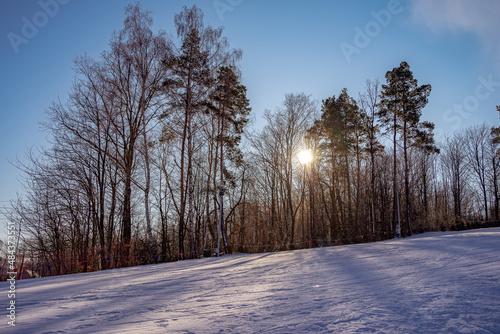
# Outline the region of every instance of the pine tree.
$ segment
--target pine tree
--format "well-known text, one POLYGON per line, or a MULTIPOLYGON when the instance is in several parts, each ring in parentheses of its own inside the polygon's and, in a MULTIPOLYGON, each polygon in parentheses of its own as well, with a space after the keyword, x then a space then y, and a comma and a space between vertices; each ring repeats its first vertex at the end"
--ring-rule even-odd
MULTIPOLYGON (((491 150, 490 154, 492 165, 492 174, 494 201, 494 210, 495 220, 499 222, 500 216, 500 191, 498 185, 499 173, 498 169, 500 168, 500 150, 499 146, 500 142, 500 126, 498 127, 491 127, 491 150)), ((500 114, 500 105, 495 107, 500 114)))
MULTIPOLYGON (((225 178, 230 177, 229 171, 224 168, 224 146, 226 148, 229 158, 238 165, 241 165, 243 161, 243 156, 238 146, 245 126, 248 122, 248 117, 250 112, 249 101, 246 95, 246 87, 240 84, 239 79, 232 66, 222 66, 218 71, 218 75, 216 81, 216 86, 210 99, 214 102, 209 104, 209 108, 219 119, 220 173, 219 212, 218 235, 218 243, 221 232, 226 253, 229 252, 225 230, 224 222, 223 199, 225 188, 225 178)), ((216 248, 220 251, 219 247, 216 248)))
MULTIPOLYGON (((356 102, 350 95, 345 87, 339 96, 325 99, 322 104, 322 112, 321 119, 315 123, 315 127, 319 127, 321 135, 326 139, 322 147, 330 152, 331 161, 332 167, 336 165, 337 155, 343 161, 339 163, 342 165, 346 184, 347 198, 347 218, 348 226, 339 226, 344 233, 350 234, 354 231, 345 231, 344 228, 353 228, 353 223, 358 224, 357 214, 359 206, 360 190, 360 168, 361 144, 366 139, 360 127, 365 123, 366 114, 360 112, 356 102), (354 152, 357 161, 356 188, 356 214, 354 215, 353 205, 352 184, 352 179, 349 159, 349 155, 354 152)), ((311 129, 310 132, 315 130, 311 129)))
MULTIPOLYGON (((406 216, 408 229, 408 233, 411 235, 412 228, 410 215, 411 211, 409 188, 409 180, 408 149, 412 135, 417 132, 419 126, 423 126, 420 122, 422 110, 428 102, 428 97, 431 91, 431 85, 426 85, 418 86, 418 82, 414 77, 407 62, 403 61, 399 66, 386 73, 387 85, 382 85, 382 89, 380 117, 386 126, 390 128, 393 132, 393 198, 394 208, 396 208, 397 185, 397 135, 399 132, 403 140, 404 174, 406 205, 406 216)), ((393 221, 395 221, 396 213, 397 212, 393 211, 393 221)))

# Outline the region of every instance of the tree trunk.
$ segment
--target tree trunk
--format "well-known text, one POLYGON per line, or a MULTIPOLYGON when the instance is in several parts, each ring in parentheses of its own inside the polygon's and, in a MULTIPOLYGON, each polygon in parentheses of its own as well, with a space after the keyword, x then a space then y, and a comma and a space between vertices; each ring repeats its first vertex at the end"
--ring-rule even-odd
POLYGON ((394 113, 394 119, 393 128, 394 126, 393 132, 394 130, 393 137, 393 212, 392 219, 391 230, 393 230, 393 226, 397 219, 397 213, 398 215, 397 208, 397 186, 398 188, 397 181, 397 141, 396 143, 397 135, 397 115, 395 111, 394 113))
POLYGON ((373 138, 373 134, 372 137, 370 145, 371 167, 371 209, 372 215, 371 215, 373 227, 373 234, 377 233, 376 232, 376 212, 375 203, 376 199, 375 182, 375 159, 374 155, 373 138))
POLYGON ((123 223, 122 232, 122 241, 121 262, 121 266, 128 266, 129 262, 130 249, 131 243, 131 180, 132 177, 131 172, 131 164, 127 164, 125 169, 124 192, 123 202, 122 225, 123 223))
POLYGON ((406 208, 406 213, 407 221, 408 233, 411 237, 412 233, 412 229, 410 213, 410 205, 409 182, 409 170, 408 166, 407 147, 407 122, 404 122, 403 134, 404 138, 404 142, 403 144, 404 148, 405 182, 405 186, 406 208))
POLYGON ((497 160, 495 152, 494 151, 494 155, 492 159, 493 167, 493 178, 494 198, 494 207, 495 221, 498 222, 499 220, 499 204, 500 200, 499 198, 498 179, 498 175, 497 164, 496 160, 497 160))
POLYGON ((147 138, 146 127, 146 121, 147 120, 143 119, 143 142, 144 148, 145 170, 145 178, 146 176, 144 194, 145 214, 147 230, 150 243, 151 255, 153 262, 156 262, 156 246, 153 238, 150 214, 149 196, 150 190, 150 178, 151 180, 150 171, 150 165, 149 150, 147 138))

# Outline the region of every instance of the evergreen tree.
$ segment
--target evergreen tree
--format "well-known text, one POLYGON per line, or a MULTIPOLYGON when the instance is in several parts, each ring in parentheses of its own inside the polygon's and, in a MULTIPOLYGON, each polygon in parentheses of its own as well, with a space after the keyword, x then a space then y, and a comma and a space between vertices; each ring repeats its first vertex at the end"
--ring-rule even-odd
MULTIPOLYGON (((350 97, 346 88, 344 88, 338 97, 333 97, 323 100, 321 111, 322 111, 321 119, 315 123, 315 128, 320 128, 319 133, 323 136, 325 140, 321 147, 331 152, 325 155, 329 157, 333 169, 337 164, 341 165, 346 184, 345 187, 347 194, 347 212, 346 219, 351 230, 354 222, 358 223, 357 214, 359 205, 358 201, 360 197, 360 168, 361 144, 365 139, 361 127, 365 122, 366 114, 362 113, 357 105, 356 101, 350 97), (349 155, 354 152, 355 154, 357 163, 356 192, 356 216, 354 217, 353 213, 352 179, 349 159, 349 155)), ((350 233, 344 230, 347 226, 339 226, 342 231, 350 233)), ((310 132, 318 132, 314 128, 310 132)))
MULTIPOLYGON (((386 73, 387 85, 382 85, 382 89, 380 117, 384 124, 393 131, 393 200, 394 208, 396 208, 397 192, 397 136, 398 132, 402 136, 403 142, 404 174, 406 205, 406 216, 409 235, 412 231, 410 212, 411 212, 409 182, 408 148, 410 144, 410 139, 414 137, 416 133, 423 135, 424 131, 418 132, 419 127, 428 127, 424 124, 420 124, 420 119, 422 110, 428 102, 428 97, 431 91, 431 85, 425 85, 419 86, 407 62, 403 61, 399 66, 386 73)), ((397 213, 393 210, 393 222, 397 213)))
POLYGON ((184 7, 182 12, 175 16, 175 22, 178 36, 181 40, 182 46, 177 54, 164 60, 170 70, 170 75, 164 80, 164 90, 170 106, 162 117, 170 122, 167 126, 172 128, 180 141, 178 184, 179 192, 177 197, 171 183, 167 184, 179 219, 178 230, 179 253, 184 254, 185 234, 189 228, 191 235, 191 253, 196 253, 195 247, 194 222, 194 192, 195 188, 194 175, 194 153, 202 146, 194 144, 198 130, 202 125, 195 117, 199 116, 205 108, 216 83, 217 71, 221 66, 234 64, 241 56, 241 50, 229 50, 227 41, 222 35, 223 27, 215 28, 204 25, 202 11, 195 6, 191 8, 184 7))
POLYGON ((238 165, 243 164, 243 155, 238 146, 245 126, 248 122, 248 117, 250 112, 249 101, 246 95, 246 87, 240 84, 238 77, 231 66, 222 66, 218 71, 218 75, 216 81, 216 87, 213 92, 211 97, 212 103, 209 104, 209 110, 215 113, 219 119, 220 155, 220 182, 219 205, 219 217, 218 234, 222 233, 226 253, 229 252, 224 223, 223 202, 225 179, 232 179, 232 177, 224 166, 224 146, 228 154, 228 158, 238 165))

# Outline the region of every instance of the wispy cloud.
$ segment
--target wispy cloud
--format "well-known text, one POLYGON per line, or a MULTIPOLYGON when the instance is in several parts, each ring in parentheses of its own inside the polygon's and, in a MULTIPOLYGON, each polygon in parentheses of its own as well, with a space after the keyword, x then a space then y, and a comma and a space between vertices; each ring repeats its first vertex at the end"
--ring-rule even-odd
POLYGON ((459 33, 466 32, 474 34, 481 42, 487 51, 496 53, 500 61, 500 1, 496 0, 483 0, 479 1, 461 0, 411 0, 413 18, 418 22, 427 26, 437 33, 441 32, 450 31, 459 33))

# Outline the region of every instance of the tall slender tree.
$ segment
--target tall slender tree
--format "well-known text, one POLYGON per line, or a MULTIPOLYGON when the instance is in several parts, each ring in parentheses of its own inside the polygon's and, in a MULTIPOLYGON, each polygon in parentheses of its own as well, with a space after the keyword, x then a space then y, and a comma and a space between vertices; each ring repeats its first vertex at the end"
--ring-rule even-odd
MULTIPOLYGON (((493 185, 494 203, 494 210, 495 220, 498 221, 500 220, 500 191, 498 183, 498 179, 500 178, 500 126, 496 127, 492 127, 490 133, 491 137, 490 144, 490 158, 492 165, 492 175, 491 177, 493 185)), ((496 108, 500 115, 500 105, 496 106, 496 108)))
POLYGON ((380 127, 378 123, 378 115, 380 107, 380 85, 378 79, 374 81, 367 80, 366 83, 365 93, 360 94, 360 104, 363 111, 366 115, 365 120, 364 129, 367 135, 367 144, 366 149, 370 156, 370 182, 371 202, 370 204, 371 220, 373 224, 373 233, 375 233, 377 218, 376 213, 378 209, 377 204, 375 180, 375 172, 376 168, 375 163, 375 155, 384 149, 378 140, 378 136, 380 131, 380 127))
MULTIPOLYGON (((224 66, 219 69, 215 88, 210 99, 215 103, 209 105, 209 109, 216 113, 219 120, 220 169, 219 216, 217 243, 219 243, 220 231, 222 231, 224 242, 225 251, 228 252, 228 247, 224 224, 224 218, 223 201, 225 189, 225 181, 224 174, 229 172, 224 167, 224 146, 227 146, 232 159, 241 165, 242 161, 242 155, 237 148, 241 138, 244 127, 248 122, 248 116, 250 112, 249 101, 246 95, 246 87, 240 84, 239 80, 233 68, 224 66)), ((217 247, 219 253, 219 244, 217 247)))
POLYGON ((483 124, 471 127, 465 130, 464 134, 465 138, 465 148, 467 152, 468 165, 472 174, 476 177, 477 184, 481 190, 484 212, 483 219, 487 220, 489 219, 488 200, 488 176, 489 170, 488 155, 490 136, 490 130, 484 122, 483 124))
POLYGON ((321 119, 315 124, 321 128, 320 132, 327 139, 326 144, 331 153, 332 161, 332 168, 337 164, 334 161, 337 153, 340 159, 338 162, 342 167, 345 184, 344 188, 347 195, 345 201, 347 204, 347 213, 346 217, 347 225, 341 227, 353 230, 355 222, 358 229, 358 219, 360 188, 360 156, 361 132, 359 126, 365 122, 364 115, 360 111, 356 102, 348 93, 345 87, 338 97, 333 97, 323 100, 321 119), (355 154, 357 168, 356 197, 356 214, 354 215, 352 194, 353 190, 351 169, 349 160, 351 152, 355 154))
MULTIPOLYGON (((379 114, 384 124, 392 130, 393 134, 393 191, 394 199, 393 203, 396 203, 397 187, 397 133, 401 133, 403 144, 404 176, 406 203, 406 216, 408 232, 411 236, 412 227, 411 222, 411 214, 408 154, 409 140, 413 132, 418 128, 422 110, 428 102, 428 97, 431 91, 431 86, 427 84, 419 86, 407 62, 403 61, 399 66, 386 73, 386 78, 387 84, 382 85, 381 102, 382 107, 379 114)), ((393 221, 395 220, 396 212, 393 213, 393 221)))
POLYGON ((163 116, 168 123, 167 127, 173 128, 180 141, 180 147, 178 167, 178 183, 179 193, 177 197, 172 182, 167 183, 178 217, 178 233, 179 253, 185 253, 184 246, 186 233, 189 229, 192 248, 190 252, 194 252, 194 193, 195 189, 194 178, 194 155, 200 146, 194 144, 200 124, 195 124, 194 121, 205 109, 216 83, 217 71, 223 65, 234 65, 241 57, 241 50, 230 49, 226 39, 222 35, 222 28, 213 29, 212 27, 204 25, 203 14, 199 8, 194 6, 190 8, 184 7, 181 13, 175 15, 175 22, 178 36, 181 40, 182 46, 174 56, 165 58, 165 62, 170 70, 170 75, 164 81, 165 93, 169 101, 169 109, 163 116))
POLYGON ((113 120, 113 130, 119 134, 119 142, 114 143, 117 150, 117 162, 121 169, 124 183, 122 217, 122 245, 124 265, 128 264, 129 253, 132 233, 132 189, 136 165, 139 137, 147 124, 152 118, 150 114, 158 96, 157 92, 163 81, 166 71, 162 62, 168 51, 166 40, 163 34, 153 34, 151 27, 153 22, 150 13, 141 10, 140 5, 129 5, 126 9, 127 16, 122 30, 114 34, 110 44, 112 50, 103 53, 102 68, 102 76, 107 85, 109 95, 116 94, 121 102, 118 109, 111 111, 117 115, 110 115, 113 120))

